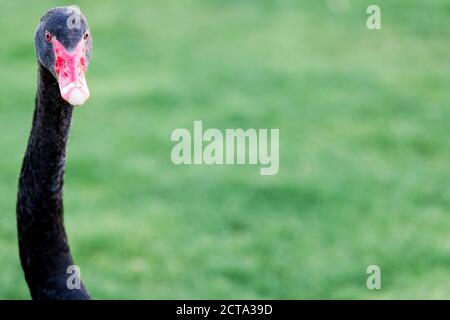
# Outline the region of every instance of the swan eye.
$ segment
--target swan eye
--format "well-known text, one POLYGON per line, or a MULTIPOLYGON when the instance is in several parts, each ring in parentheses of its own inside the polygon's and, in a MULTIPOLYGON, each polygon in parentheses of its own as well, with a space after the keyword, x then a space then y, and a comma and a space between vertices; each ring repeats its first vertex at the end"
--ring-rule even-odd
POLYGON ((89 33, 85 33, 83 37, 84 40, 87 40, 89 36, 89 33))
POLYGON ((53 39, 52 38, 51 34, 47 31, 45 33, 45 39, 48 43, 49 42, 53 39))

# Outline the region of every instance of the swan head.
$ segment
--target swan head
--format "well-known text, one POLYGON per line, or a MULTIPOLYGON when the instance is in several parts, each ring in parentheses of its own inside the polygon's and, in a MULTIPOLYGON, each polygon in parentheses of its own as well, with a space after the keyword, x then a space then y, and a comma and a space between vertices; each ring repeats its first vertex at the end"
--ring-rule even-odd
POLYGON ((77 6, 70 6, 66 7, 59 7, 48 10, 41 19, 36 29, 35 36, 35 45, 38 61, 53 74, 58 83, 62 99, 74 106, 82 105, 86 102, 90 95, 86 80, 86 74, 91 58, 92 40, 87 21, 85 17, 77 6))

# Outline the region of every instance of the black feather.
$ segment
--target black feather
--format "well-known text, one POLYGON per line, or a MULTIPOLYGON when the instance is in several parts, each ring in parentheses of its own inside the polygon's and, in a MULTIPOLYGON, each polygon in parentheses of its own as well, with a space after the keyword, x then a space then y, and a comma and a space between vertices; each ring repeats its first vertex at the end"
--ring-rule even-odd
POLYGON ((20 175, 17 205, 17 219, 20 257, 26 280, 33 299, 91 299, 82 283, 80 289, 68 289, 67 280, 71 274, 67 274, 68 267, 74 264, 70 251, 64 226, 63 205, 63 190, 66 154, 66 150, 73 111, 73 107, 61 98, 57 81, 48 68, 38 61, 38 83, 32 128, 20 175))

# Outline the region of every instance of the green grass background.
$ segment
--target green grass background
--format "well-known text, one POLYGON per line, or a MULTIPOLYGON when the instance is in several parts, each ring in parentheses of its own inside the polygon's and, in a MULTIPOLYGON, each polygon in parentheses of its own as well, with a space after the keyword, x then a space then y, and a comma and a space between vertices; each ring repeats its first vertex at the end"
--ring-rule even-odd
MULTIPOLYGON (((375 1, 351 0, 347 9, 331 10, 336 0, 288 0, 122 1, 78 1, 89 21, 95 45, 88 77, 92 97, 86 105, 76 110, 70 141, 65 192, 66 225, 75 260, 92 295, 98 299, 242 298, 333 299, 450 298, 450 89, 450 1, 376 0, 382 11, 382 31, 369 31, 366 27, 366 7, 375 1), (256 166, 174 166, 170 159, 170 133, 176 128, 192 128, 193 120, 203 120, 204 127, 225 128, 279 128, 281 153, 279 175, 261 177, 256 166), (382 290, 366 289, 366 268, 373 263, 382 267, 382 290)), ((29 299, 29 295, 18 260, 15 209, 17 179, 31 123, 36 83, 36 66, 32 35, 41 15, 50 7, 75 3, 59 1, 0 1, 0 8, 0 298, 29 299)))

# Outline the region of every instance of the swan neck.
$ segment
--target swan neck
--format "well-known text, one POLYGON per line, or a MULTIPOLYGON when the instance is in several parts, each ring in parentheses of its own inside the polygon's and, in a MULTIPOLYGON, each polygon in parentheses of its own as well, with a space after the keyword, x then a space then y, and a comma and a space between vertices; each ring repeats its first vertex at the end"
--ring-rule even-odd
POLYGON ((17 216, 20 256, 26 279, 33 299, 81 299, 90 297, 83 287, 71 289, 67 286, 68 268, 74 264, 70 251, 64 226, 63 209, 63 192, 66 151, 72 116, 73 108, 61 98, 56 80, 46 68, 39 64, 37 90, 32 128, 20 175, 17 205, 17 216))

